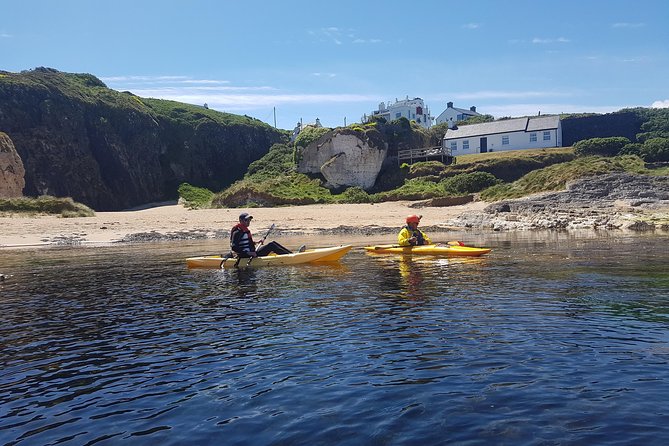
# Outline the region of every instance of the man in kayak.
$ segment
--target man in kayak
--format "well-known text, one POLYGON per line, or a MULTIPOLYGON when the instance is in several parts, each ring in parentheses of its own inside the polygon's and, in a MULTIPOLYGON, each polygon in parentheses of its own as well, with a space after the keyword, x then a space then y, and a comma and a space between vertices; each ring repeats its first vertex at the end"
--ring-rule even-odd
POLYGON ((249 226, 253 217, 247 213, 242 213, 239 217, 239 223, 232 228, 230 238, 230 245, 232 250, 240 258, 260 257, 268 255, 273 252, 279 255, 293 253, 291 251, 274 241, 262 246, 257 249, 256 244, 253 240, 249 226))
POLYGON ((398 235, 398 244, 401 246, 412 246, 431 245, 432 243, 427 235, 418 229, 418 225, 422 216, 414 215, 409 215, 406 219, 406 226, 402 228, 402 229, 398 235))

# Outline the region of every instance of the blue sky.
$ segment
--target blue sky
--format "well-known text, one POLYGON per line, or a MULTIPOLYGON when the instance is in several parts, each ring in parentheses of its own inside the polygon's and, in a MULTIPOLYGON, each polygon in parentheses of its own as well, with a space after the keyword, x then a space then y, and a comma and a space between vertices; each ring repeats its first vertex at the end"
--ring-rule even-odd
POLYGON ((451 100, 456 107, 469 108, 498 117, 568 112, 609 112, 632 106, 669 107, 669 0, 581 0, 429 1, 415 2, 347 0, 328 2, 277 0, 234 1, 194 0, 113 0, 0 0, 0 70, 15 72, 45 66, 68 72, 84 72, 96 75, 112 89, 202 105, 218 110, 252 116, 273 125, 275 109, 277 127, 291 130, 300 119, 307 123, 319 118, 324 125, 332 127, 356 122, 383 102, 420 96, 436 118, 451 100))

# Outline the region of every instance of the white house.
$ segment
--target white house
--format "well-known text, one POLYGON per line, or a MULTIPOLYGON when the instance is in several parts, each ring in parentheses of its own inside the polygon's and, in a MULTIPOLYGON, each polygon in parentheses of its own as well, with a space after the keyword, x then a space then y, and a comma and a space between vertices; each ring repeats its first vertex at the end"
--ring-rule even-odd
POLYGON ((450 152, 453 156, 487 152, 538 148, 561 147, 562 141, 562 130, 559 116, 548 116, 546 117, 530 117, 511 119, 479 124, 464 125, 457 128, 447 130, 443 139, 443 149, 450 152))
MULTIPOLYGON (((384 117, 388 122, 403 117, 415 121, 422 126, 426 128, 430 128, 433 120, 427 107, 421 98, 408 99, 408 95, 405 100, 395 100, 395 103, 386 105, 384 102, 380 102, 378 110, 372 111, 370 117, 384 117)), ((364 116, 363 121, 367 121, 367 116, 364 116)))
POLYGON ((448 127, 451 128, 459 121, 464 121, 474 116, 480 116, 480 113, 476 112, 476 107, 472 106, 469 110, 453 107, 453 102, 448 102, 447 107, 436 119, 436 124, 440 124, 445 122, 448 123, 448 127))

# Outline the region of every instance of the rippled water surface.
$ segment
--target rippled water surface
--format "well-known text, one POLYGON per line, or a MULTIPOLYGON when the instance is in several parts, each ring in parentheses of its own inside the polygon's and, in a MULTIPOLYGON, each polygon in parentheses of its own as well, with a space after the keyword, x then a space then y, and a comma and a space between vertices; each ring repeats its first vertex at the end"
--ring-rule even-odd
POLYGON ((14 275, 0 285, 0 444, 40 445, 129 444, 510 444, 669 444, 669 241, 668 237, 540 234, 479 234, 468 241, 495 248, 491 255, 473 260, 367 254, 356 248, 338 264, 223 271, 185 269, 183 257, 215 251, 220 242, 153 244, 124 247, 0 251, 0 273, 14 275))

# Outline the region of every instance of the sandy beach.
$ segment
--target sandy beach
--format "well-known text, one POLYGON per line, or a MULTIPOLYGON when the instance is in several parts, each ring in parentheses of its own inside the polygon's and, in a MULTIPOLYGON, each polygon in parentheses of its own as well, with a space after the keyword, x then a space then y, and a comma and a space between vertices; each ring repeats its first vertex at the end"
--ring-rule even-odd
POLYGON ((147 240, 202 238, 226 238, 241 212, 250 212, 254 217, 252 230, 259 235, 274 222, 278 232, 288 234, 304 233, 308 234, 329 233, 341 227, 356 227, 362 230, 394 232, 403 225, 406 215, 413 214, 423 215, 422 227, 448 227, 451 219, 463 213, 479 211, 487 205, 483 202, 474 202, 459 206, 411 208, 411 202, 403 201, 374 204, 350 204, 312 205, 293 207, 241 209, 217 209, 189 210, 180 205, 164 205, 141 210, 114 212, 97 212, 95 217, 65 218, 57 216, 29 216, 17 214, 7 214, 0 216, 0 248, 13 248, 25 246, 76 245, 96 245, 147 240))

